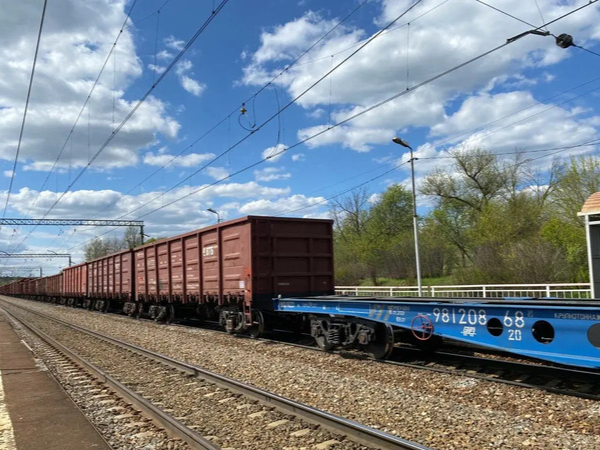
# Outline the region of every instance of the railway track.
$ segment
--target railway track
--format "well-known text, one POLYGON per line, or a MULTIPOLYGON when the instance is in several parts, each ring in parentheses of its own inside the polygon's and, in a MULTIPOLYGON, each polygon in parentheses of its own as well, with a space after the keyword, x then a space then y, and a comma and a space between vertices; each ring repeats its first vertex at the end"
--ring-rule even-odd
MULTIPOLYGON (((449 351, 443 350, 426 352, 407 346, 396 346, 390 357, 377 361, 382 363, 460 376, 466 376, 486 381, 542 390, 553 393, 595 400, 600 400, 600 372, 596 371, 549 365, 538 362, 525 362, 508 359, 502 354, 492 354, 488 357, 470 355, 462 351, 449 351)), ((261 341, 287 345, 314 351, 324 351, 312 343, 312 338, 300 338, 283 330, 279 330, 270 337, 260 337, 261 341)), ((351 351, 337 350, 332 352, 345 358, 370 359, 363 354, 351 351)), ((216 323, 209 322, 207 326, 197 323, 192 325, 210 331, 226 334, 226 332, 217 328, 216 323)), ((246 335, 236 335, 240 338, 250 338, 246 335)), ((189 326, 171 324, 171 326, 189 326)))
MULTIPOLYGON (((426 352, 407 346, 396 346, 390 357, 376 361, 384 364, 388 364, 435 372, 481 379, 486 381, 542 390, 553 393, 595 400, 600 400, 600 371, 594 371, 547 365, 535 362, 525 362, 498 358, 496 354, 489 355, 495 357, 487 357, 471 355, 459 352, 441 350, 426 352)), ((312 344, 294 342, 290 336, 284 335, 282 339, 260 338, 265 341, 297 347, 315 351, 325 351, 312 344)), ((350 351, 339 350, 331 352, 345 358, 364 359, 372 359, 362 353, 350 351)))
MULTIPOLYGON (((276 448, 283 445, 274 443, 292 439, 296 445, 323 448, 336 444, 336 448, 366 448, 427 450, 426 447, 325 412, 168 357, 20 306, 3 304, 3 309, 33 333, 73 359, 117 390, 132 403, 139 407, 171 433, 185 440, 193 448, 216 449, 215 440, 229 448, 276 448), (237 432, 250 433, 242 425, 253 424, 250 438, 245 434, 240 437, 220 434, 231 432, 220 430, 214 420, 215 416, 236 418, 237 432), (197 399, 210 409, 203 414, 180 404, 180 398, 197 399), (48 335, 49 328, 53 334, 69 341, 75 352, 48 335), (150 389, 157 380, 168 380, 160 389, 150 389), (85 344, 76 345, 77 336, 86 335, 85 344), (153 374, 152 380, 140 381, 143 374, 153 374), (267 424, 257 423, 260 419, 269 420, 267 424), (247 445, 248 440, 252 441, 252 447, 247 445), (21 316, 31 314, 26 320, 21 316), (90 338, 96 341, 90 346, 90 338), (211 422, 208 427, 203 420, 211 422), (98 366, 104 363, 108 368, 98 366)), ((225 429, 231 429, 231 424, 225 424, 225 429)))

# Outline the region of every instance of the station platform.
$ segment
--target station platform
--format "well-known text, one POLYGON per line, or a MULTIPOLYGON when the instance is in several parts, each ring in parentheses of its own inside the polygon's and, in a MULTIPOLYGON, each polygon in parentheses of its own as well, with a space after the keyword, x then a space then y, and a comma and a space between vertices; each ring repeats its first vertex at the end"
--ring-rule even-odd
POLYGON ((5 316, 0 311, 0 448, 11 450, 79 450, 85 449, 110 450, 109 446, 98 433, 51 375, 37 365, 30 351, 15 332, 5 316))

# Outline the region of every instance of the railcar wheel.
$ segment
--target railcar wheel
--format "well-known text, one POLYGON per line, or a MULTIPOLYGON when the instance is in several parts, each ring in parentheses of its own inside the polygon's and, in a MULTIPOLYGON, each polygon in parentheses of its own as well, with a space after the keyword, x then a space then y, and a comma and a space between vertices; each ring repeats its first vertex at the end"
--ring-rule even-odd
POLYGON ((141 302, 137 303, 136 304, 136 310, 134 314, 134 317, 138 319, 139 319, 143 316, 144 304, 141 302))
POLYGON ((333 344, 328 340, 327 336, 322 334, 323 335, 315 336, 315 341, 318 347, 323 350, 326 351, 330 351, 334 348, 334 344, 333 344))
POLYGON ((249 328, 249 334, 251 338, 256 339, 264 334, 265 325, 264 321, 264 317, 261 311, 253 311, 254 320, 253 324, 249 328))
POLYGON ((170 324, 175 322, 176 321, 175 308, 173 304, 168 304, 166 308, 166 313, 165 324, 170 324))
POLYGON ((364 351, 375 359, 383 359, 390 355, 394 347, 394 333, 393 329, 390 325, 382 324, 378 324, 376 328, 376 339, 363 346, 364 351))

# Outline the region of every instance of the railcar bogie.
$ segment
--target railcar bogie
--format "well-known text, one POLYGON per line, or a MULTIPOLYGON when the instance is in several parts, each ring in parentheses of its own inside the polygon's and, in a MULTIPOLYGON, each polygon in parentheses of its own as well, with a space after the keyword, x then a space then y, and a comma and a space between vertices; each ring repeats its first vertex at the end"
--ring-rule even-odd
POLYGON ((343 316, 309 315, 310 331, 318 347, 327 351, 335 349, 357 349, 377 359, 385 358, 392 352, 394 345, 394 331, 391 326, 367 320, 343 316))

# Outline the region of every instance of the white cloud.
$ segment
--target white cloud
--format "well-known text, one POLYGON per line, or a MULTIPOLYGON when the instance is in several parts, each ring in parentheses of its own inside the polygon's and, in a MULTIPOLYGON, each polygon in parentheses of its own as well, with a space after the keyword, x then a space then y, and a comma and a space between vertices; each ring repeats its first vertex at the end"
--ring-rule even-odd
POLYGON ((13 172, 14 174, 13 170, 7 170, 3 171, 4 176, 9 178, 13 177, 13 172))
POLYGON ((180 77, 182 87, 188 92, 196 96, 198 96, 205 90, 206 86, 204 83, 200 83, 186 75, 180 77))
POLYGON ((229 170, 223 167, 220 167, 208 166, 205 171, 207 175, 215 179, 215 180, 219 180, 225 178, 229 176, 229 170))
POLYGON ((177 74, 178 75, 182 75, 187 72, 191 70, 193 66, 193 63, 189 60, 186 59, 182 60, 176 65, 175 70, 177 74))
POLYGON ((159 52, 156 55, 158 59, 165 60, 173 58, 174 55, 166 50, 163 50, 159 52))
MULTIPOLYGON (((298 102, 310 115, 322 117, 324 109, 331 107, 333 121, 338 122, 396 93, 403 93, 410 87, 484 52, 523 32, 523 24, 477 2, 449 2, 430 12, 437 3, 424 0, 393 28, 379 36, 334 72, 330 81, 322 82, 305 94, 298 102), (407 31, 406 22, 410 22, 410 43, 407 50, 407 31), (406 80, 407 59, 409 74, 406 80)), ((526 36, 516 42, 483 59, 392 101, 308 143, 312 146, 339 144, 358 151, 367 151, 374 145, 386 142, 389 136, 412 127, 433 127, 451 113, 454 101, 461 96, 488 89, 516 89, 535 84, 538 78, 551 82, 551 77, 538 77, 524 72, 543 68, 547 72, 552 65, 572 56, 573 52, 558 48, 551 37, 526 36)), ((260 85, 278 73, 294 58, 335 24, 337 20, 325 20, 312 11, 301 17, 263 32, 258 47, 244 68, 243 84, 260 85)), ((346 57, 369 37, 365 31, 348 27, 340 27, 274 82, 286 90, 291 98, 296 97, 346 57)), ((596 5, 559 21, 562 29, 583 41, 600 40, 600 10, 596 5)), ((535 23, 539 22, 538 10, 526 1, 505 0, 502 7, 516 16, 535 23)), ((381 16, 376 20, 379 26, 385 25, 412 4, 407 0, 382 0, 381 16)), ((547 0, 544 5, 544 14, 548 21, 581 5, 582 1, 547 0)), ((323 124, 299 132, 299 137, 305 137, 328 126, 323 124)))
POLYGON ((499 152, 513 151, 517 149, 548 148, 578 144, 598 137, 598 130, 589 124, 579 121, 576 116, 582 111, 570 111, 554 104, 536 104, 535 99, 528 91, 494 94, 481 94, 466 99, 456 112, 431 129, 432 136, 443 136, 445 143, 452 145, 480 146, 499 152), (474 132, 470 132, 479 125, 482 117, 491 124, 474 132))
POLYGON ((150 64, 148 64, 148 68, 152 71, 159 74, 163 73, 166 68, 166 67, 158 65, 150 64))
POLYGON ((164 39, 164 41, 165 45, 170 48, 176 50, 182 50, 185 45, 185 41, 179 40, 178 40, 172 35, 171 35, 164 39))
POLYGON ((266 182, 278 180, 288 179, 291 177, 291 173, 285 172, 283 168, 268 167, 264 169, 254 171, 254 174, 256 181, 261 181, 266 182))
POLYGON ((262 157, 269 162, 275 162, 279 160, 284 153, 284 151, 287 147, 283 144, 277 144, 276 146, 270 147, 266 149, 262 152, 262 157))
MULTIPOLYGON (((125 218, 134 219, 173 201, 179 200, 157 212, 143 218, 149 233, 160 233, 164 235, 172 235, 192 229, 197 225, 208 224, 211 217, 206 216, 206 223, 202 222, 200 214, 194 211, 203 211, 217 200, 228 199, 235 201, 276 198, 290 194, 290 188, 276 188, 264 186, 252 181, 245 183, 223 183, 215 185, 182 186, 143 207, 125 218), (200 189, 200 191, 190 196, 187 194, 200 189)), ((120 217, 157 197, 162 192, 158 191, 147 192, 137 195, 123 195, 113 190, 106 189, 102 190, 81 190, 68 192, 63 199, 52 211, 48 218, 67 218, 94 217, 100 212, 107 217, 120 217)), ((39 192, 25 188, 11 194, 11 207, 20 214, 25 214, 39 192)), ((41 217, 62 193, 47 190, 40 193, 29 213, 32 217, 41 217)), ((7 194, 3 191, 0 195, 0 202, 5 200, 7 194)), ((92 231, 97 234, 98 230, 92 231)))
POLYGON ((206 85, 195 80, 188 75, 194 73, 190 71, 193 67, 193 63, 189 60, 183 60, 179 63, 178 63, 175 69, 180 81, 182 87, 188 92, 196 96, 200 96, 205 89, 206 85))
POLYGON ((374 193, 368 198, 368 202, 371 204, 373 204, 377 203, 381 199, 382 195, 381 193, 374 193))
MULTIPOLYGON (((113 43, 116 35, 126 16, 123 1, 99 0, 92 2, 65 0, 59 8, 49 8, 46 13, 43 37, 37 62, 32 100, 29 105, 26 130, 21 147, 20 162, 32 170, 48 170, 55 161, 113 43)), ((129 86, 142 75, 141 61, 137 54, 132 33, 134 28, 130 26, 122 33, 114 52, 119 65, 116 72, 108 71, 101 77, 91 98, 92 109, 88 128, 87 111, 84 112, 85 122, 81 120, 58 163, 58 168, 81 168, 88 164, 89 158, 87 151, 69 149, 87 149, 89 139, 91 154, 96 152, 139 100, 133 95, 125 95, 129 86)), ((19 128, 23 112, 23 92, 27 92, 35 41, 24 37, 30 36, 31 28, 39 26, 39 10, 13 2, 10 10, 0 16, 0 87, 0 159, 13 160, 17 143, 14 130, 19 128)), ((93 164, 95 168, 127 167, 137 163, 139 151, 152 145, 161 134, 169 138, 176 137, 180 127, 179 123, 169 115, 168 105, 151 95, 93 164)))
POLYGON ((240 208, 240 212, 245 215, 268 215, 291 214, 297 216, 308 211, 314 211, 310 208, 315 208, 319 205, 326 205, 324 197, 307 197, 303 195, 292 195, 292 196, 275 200, 261 199, 249 202, 244 205, 240 208))
POLYGON ((168 154, 159 152, 157 155, 150 152, 144 155, 143 163, 154 166, 162 166, 170 162, 169 167, 194 167, 205 161, 211 160, 216 155, 212 153, 197 154, 199 153, 193 153, 177 157, 175 160, 175 155, 168 154))
POLYGON ((308 113, 308 116, 314 119, 318 119, 322 118, 325 114, 325 110, 322 108, 316 108, 308 113))
POLYGON ((295 162, 305 161, 305 154, 301 153, 297 153, 292 155, 292 161, 295 162))

